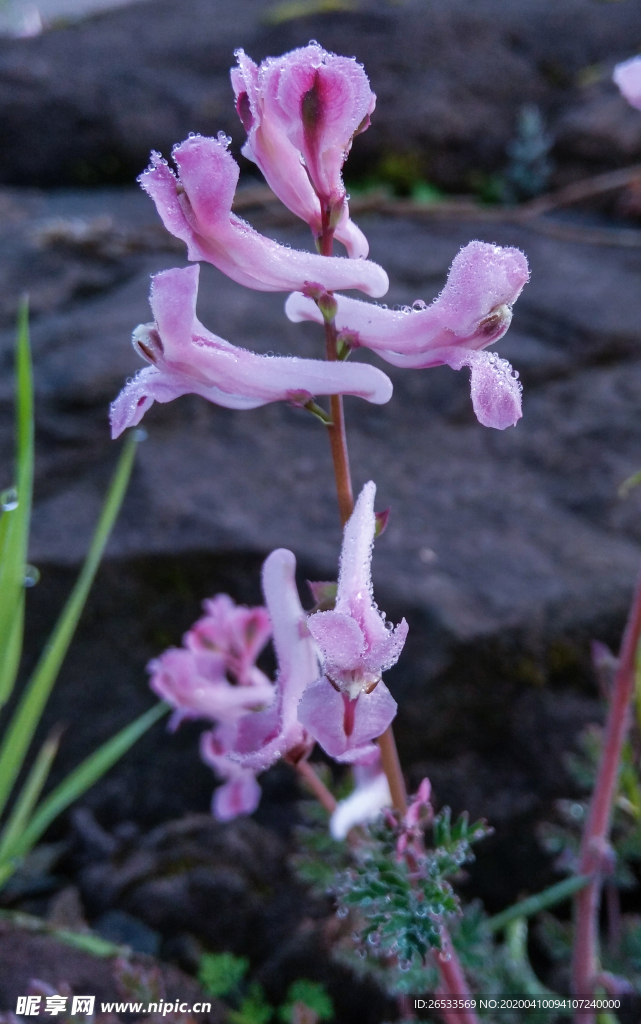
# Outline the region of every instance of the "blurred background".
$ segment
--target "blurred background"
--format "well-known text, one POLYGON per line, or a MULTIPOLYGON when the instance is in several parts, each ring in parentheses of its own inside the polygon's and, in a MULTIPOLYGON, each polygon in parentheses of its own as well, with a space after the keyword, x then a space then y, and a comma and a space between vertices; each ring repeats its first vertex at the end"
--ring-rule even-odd
MULTIPOLYGON (((429 774, 439 804, 487 817, 497 832, 481 846, 463 891, 495 909, 558 878, 536 835, 540 823, 554 815, 554 800, 573 795, 565 760, 583 726, 602 717, 590 661, 591 638, 617 646, 641 553, 640 495, 618 496, 620 483, 641 467, 641 114, 628 106, 611 82, 612 66, 641 50, 641 7, 636 0, 152 0, 109 4, 102 0, 10 0, 0 8, 0 486, 11 484, 13 327, 21 293, 29 292, 37 392, 37 469, 31 557, 41 580, 29 593, 27 650, 34 661, 84 555, 119 446, 108 439, 107 406, 139 364, 128 342, 134 326, 148 320, 149 274, 185 263, 183 246, 164 231, 152 204, 133 183, 154 148, 165 154, 189 132, 229 133, 236 157, 244 139, 227 73, 240 45, 257 61, 316 39, 326 48, 362 60, 378 99, 370 130, 356 139, 346 170, 354 217, 370 239, 372 257, 390 272, 389 306, 434 298, 459 247, 472 238, 523 248, 533 272, 500 350, 521 374, 525 416, 503 434, 479 426, 472 413, 467 372, 393 370, 395 397, 384 408, 346 400, 354 485, 376 480, 379 508, 391 507, 390 527, 376 545, 374 572, 378 602, 394 622, 405 614, 411 631, 403 656, 387 680, 400 705, 396 733, 410 786, 429 774)), ((327 440, 319 423, 280 404, 246 413, 226 411, 189 396, 148 412, 133 481, 103 567, 47 712, 45 728, 63 719, 67 728, 54 779, 151 703, 144 664, 179 638, 198 615, 201 600, 223 589, 240 602, 258 603, 260 562, 274 546, 291 546, 299 560, 302 581, 335 577, 340 535, 327 440)), ((118 940, 142 943, 189 969, 202 946, 248 954, 259 978, 276 996, 303 970, 328 980, 357 1019, 379 1021, 383 1011, 369 989, 341 986, 338 969, 318 965, 329 912, 298 889, 285 866, 299 790, 285 765, 264 777, 264 799, 252 823, 178 826, 183 814, 207 813, 214 779, 198 758, 195 724, 169 737, 160 723, 50 836, 59 853, 44 874, 3 896, 8 905, 45 913, 71 889, 88 921, 118 940)), ((203 266, 198 315, 212 331, 254 351, 319 356, 323 344, 313 325, 291 325, 283 315, 284 296, 252 293, 203 266)), ((312 248, 306 229, 269 197, 254 166, 243 159, 239 211, 263 232, 294 246, 312 248)))

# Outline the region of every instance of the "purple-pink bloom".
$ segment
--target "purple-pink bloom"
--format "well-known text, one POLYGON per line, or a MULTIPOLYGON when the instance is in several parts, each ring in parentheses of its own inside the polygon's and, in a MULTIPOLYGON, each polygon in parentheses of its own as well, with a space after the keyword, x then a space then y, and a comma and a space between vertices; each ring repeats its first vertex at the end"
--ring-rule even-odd
POLYGON ((232 204, 239 175, 239 167, 227 149, 228 141, 224 135, 215 139, 194 135, 175 147, 172 154, 179 171, 178 179, 158 153, 152 153, 151 165, 139 178, 141 185, 154 201, 165 228, 186 243, 188 258, 195 261, 202 260, 211 263, 236 282, 259 291, 276 291, 301 290, 308 286, 320 286, 328 291, 355 288, 375 297, 385 295, 389 285, 388 276, 382 268, 368 260, 331 257, 290 249, 262 235, 231 212, 232 204))
POLYGON ((212 721, 223 722, 234 721, 251 711, 256 712, 271 705, 274 698, 274 687, 267 677, 254 666, 251 675, 251 681, 241 685, 236 685, 229 681, 229 668, 224 653, 211 652, 206 660, 197 658, 191 650, 171 648, 149 663, 148 670, 151 674, 150 685, 153 691, 175 708, 170 727, 175 728, 185 718, 206 718, 212 721))
MULTIPOLYGON (((236 99, 236 109, 247 132, 247 140, 242 150, 243 155, 259 167, 272 190, 289 209, 308 224, 316 238, 320 238, 323 230, 323 217, 320 200, 304 163, 302 153, 290 140, 287 130, 287 125, 275 100, 274 83, 282 83, 284 68, 291 55, 264 62, 258 67, 242 50, 237 50, 238 67, 230 69, 231 79, 236 99)), ((349 217, 348 205, 345 198, 334 233, 336 238, 344 244, 351 258, 366 258, 369 250, 367 239, 349 217)))
POLYGON ((614 70, 613 79, 624 97, 630 104, 638 109, 641 109, 641 56, 637 56, 617 65, 614 70))
POLYGON ((382 680, 382 673, 398 661, 409 629, 404 618, 398 626, 391 628, 374 602, 371 575, 371 561, 376 522, 374 510, 375 484, 370 481, 362 489, 351 517, 345 526, 335 609, 316 613, 308 618, 308 627, 322 654, 324 675, 304 692, 298 711, 299 720, 331 756, 343 761, 359 760, 372 749, 371 741, 382 734, 395 716, 396 704, 382 680))
POLYGON ((273 401, 285 400, 299 405, 320 394, 354 394, 378 404, 388 401, 392 393, 391 381, 381 371, 365 364, 349 364, 291 357, 269 357, 238 348, 208 331, 196 318, 196 303, 200 267, 193 267, 163 271, 152 278, 150 301, 155 323, 138 326, 134 332, 132 341, 136 351, 151 364, 126 385, 111 406, 112 437, 117 437, 127 427, 138 424, 154 401, 165 403, 187 393, 195 393, 218 405, 235 409, 251 409, 273 401))
POLYGON ((263 591, 272 622, 274 646, 278 664, 275 701, 267 711, 245 716, 237 724, 237 732, 230 757, 240 764, 255 771, 263 771, 284 756, 296 761, 309 752, 312 743, 297 715, 297 707, 304 692, 320 676, 315 646, 306 624, 306 617, 300 601, 295 579, 296 559, 292 552, 285 549, 277 549, 268 556, 263 567, 263 591))
POLYGON ((272 629, 269 614, 264 607, 251 607, 239 606, 226 594, 220 594, 202 603, 206 614, 193 625, 183 638, 184 645, 193 655, 197 670, 205 676, 223 659, 225 671, 238 686, 251 686, 267 678, 255 665, 256 659, 271 636, 272 629))
MULTIPOLYGON (((521 416, 521 386, 509 363, 484 348, 502 338, 511 323, 513 305, 529 277, 527 259, 519 250, 473 241, 462 248, 453 261, 445 287, 431 305, 416 303, 414 309, 396 311, 343 296, 337 295, 336 325, 344 341, 353 347, 367 346, 393 365, 410 368, 422 368, 445 364, 455 369, 471 367, 471 391, 474 410, 481 424, 501 429, 515 424, 521 416)), ((291 321, 311 320, 322 323, 323 317, 316 303, 307 294, 295 293, 287 299, 286 312, 291 321)))
POLYGON ((221 822, 229 821, 241 815, 249 815, 257 808, 261 797, 261 790, 254 772, 234 762, 227 756, 235 736, 234 727, 220 726, 214 730, 202 733, 200 743, 201 758, 214 769, 223 782, 214 792, 212 800, 212 814, 221 822))

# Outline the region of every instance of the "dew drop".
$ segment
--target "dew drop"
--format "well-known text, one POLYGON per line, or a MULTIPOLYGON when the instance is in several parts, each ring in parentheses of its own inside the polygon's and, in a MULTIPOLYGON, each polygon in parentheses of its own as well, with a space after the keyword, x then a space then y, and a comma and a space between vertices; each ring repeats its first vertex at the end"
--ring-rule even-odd
POLYGON ((19 503, 17 489, 13 487, 5 490, 0 493, 0 508, 3 512, 14 511, 18 506, 19 503))
POLYGON ((27 564, 25 567, 25 574, 23 584, 26 589, 34 586, 40 581, 40 573, 36 566, 27 564))
POLYGON ((349 914, 348 908, 342 906, 337 909, 336 916, 341 919, 345 919, 349 914))
POLYGON ((413 309, 417 311, 423 310, 427 308, 427 305, 425 301, 421 299, 416 299, 413 304, 413 309))

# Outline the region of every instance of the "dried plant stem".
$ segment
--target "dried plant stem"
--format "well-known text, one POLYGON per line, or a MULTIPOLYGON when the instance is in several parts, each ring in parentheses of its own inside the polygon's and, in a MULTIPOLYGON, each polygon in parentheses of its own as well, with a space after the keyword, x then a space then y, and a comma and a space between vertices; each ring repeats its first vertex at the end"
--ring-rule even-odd
MULTIPOLYGON (((613 804, 616 794, 621 754, 629 724, 629 709, 634 690, 636 654, 641 633, 641 574, 635 592, 622 642, 618 666, 613 685, 596 783, 581 844, 579 874, 592 876, 590 883, 577 894, 575 901, 575 944, 573 954, 572 974, 573 990, 576 995, 587 995, 592 993, 598 968, 598 916, 603 869, 607 860, 609 835, 613 804)), ((581 1014, 577 1019, 583 1024, 591 1024, 591 1018, 581 1014)))
POLYGON ((337 802, 335 798, 316 773, 313 767, 307 761, 301 760, 294 766, 296 770, 323 807, 329 814, 333 813, 337 806, 337 802))

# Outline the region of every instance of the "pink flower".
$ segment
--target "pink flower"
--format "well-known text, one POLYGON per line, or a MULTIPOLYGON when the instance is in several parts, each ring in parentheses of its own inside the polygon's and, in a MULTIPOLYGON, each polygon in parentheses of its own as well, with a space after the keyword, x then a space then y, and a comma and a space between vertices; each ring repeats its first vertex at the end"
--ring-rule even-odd
POLYGON ((212 800, 212 813, 217 820, 224 822, 231 820, 241 815, 248 815, 257 809, 261 796, 261 790, 254 772, 229 759, 228 754, 234 739, 234 730, 228 726, 220 726, 216 729, 201 734, 200 749, 202 759, 214 769, 224 783, 215 790, 212 800))
POLYGON ((185 647, 192 652, 198 671, 205 676, 209 674, 209 665, 216 666, 222 659, 227 674, 231 676, 238 686, 251 686, 266 679, 254 663, 271 635, 271 622, 267 610, 262 607, 249 608, 236 605, 228 595, 220 594, 204 602, 203 606, 207 614, 193 625, 184 638, 185 647))
POLYGON ((306 625, 306 616, 300 602, 295 580, 296 561, 293 553, 285 549, 277 549, 268 556, 263 567, 263 590, 273 627, 273 639, 278 665, 275 702, 267 711, 248 715, 239 720, 234 745, 229 756, 239 764, 256 771, 263 771, 283 756, 296 760, 308 753, 313 744, 297 716, 297 709, 303 693, 320 675, 314 643, 306 625))
POLYGON ((187 244, 188 259, 196 261, 203 260, 212 264, 238 283, 260 291, 284 291, 303 288, 307 285, 318 286, 328 290, 357 288, 375 297, 383 296, 390 285, 384 269, 369 261, 330 257, 290 249, 260 234, 230 211, 239 175, 239 168, 227 149, 228 140, 223 136, 217 139, 195 136, 175 147, 172 153, 180 174, 178 179, 158 153, 152 153, 151 165, 139 178, 140 183, 154 201, 165 227, 187 244))
POLYGON ((372 750, 372 740, 383 733, 396 714, 396 704, 382 680, 382 673, 396 663, 404 645, 408 629, 406 620, 391 630, 373 600, 371 573, 371 558, 376 525, 374 510, 375 484, 371 481, 363 487, 352 515, 345 527, 335 609, 310 615, 308 627, 322 654, 324 675, 304 692, 298 711, 299 720, 330 755, 341 761, 357 761, 372 750))
POLYGON ((641 109, 641 56, 637 56, 617 65, 614 70, 613 79, 624 97, 630 104, 638 109, 641 109))
POLYGON ((151 364, 126 385, 111 406, 112 437, 116 437, 127 427, 137 424, 154 401, 167 402, 187 393, 195 393, 220 406, 238 409, 251 409, 273 401, 285 400, 301 405, 317 394, 356 394, 378 404, 388 401, 392 393, 391 381, 380 371, 366 364, 351 365, 290 357, 266 357, 234 346, 208 331, 196 318, 199 266, 164 271, 153 277, 150 301, 155 323, 140 326, 134 331, 133 344, 137 352, 151 364))
POLYGON ((191 650, 171 648, 149 663, 148 669, 151 674, 150 685, 155 693, 175 708, 170 725, 174 729, 184 718, 205 718, 219 722, 233 721, 251 711, 256 712, 271 705, 274 698, 274 686, 255 666, 251 674, 251 681, 241 685, 233 685, 228 678, 228 667, 224 654, 211 653, 206 662, 198 661, 191 650))
POLYGON ((325 226, 331 223, 335 228, 335 237, 344 244, 351 258, 368 256, 368 243, 361 231, 350 221, 341 171, 355 134, 366 129, 375 104, 375 98, 363 69, 354 60, 329 54, 315 43, 275 59, 269 59, 258 66, 241 50, 237 51, 238 67, 230 70, 237 110, 248 136, 242 154, 257 164, 273 191, 289 209, 309 224, 316 238, 320 237, 325 226))
MULTIPOLYGON (((513 306, 529 276, 526 258, 519 250, 472 241, 455 256, 444 289, 429 307, 416 302, 414 310, 395 311, 339 295, 335 297, 337 304, 336 324, 344 340, 353 347, 367 346, 394 365, 411 368, 421 368, 446 364, 457 370, 466 365, 471 368, 471 390, 474 410, 481 424, 502 429, 515 424, 521 416, 521 386, 507 361, 483 349, 499 340, 509 328, 513 306)), ((322 323, 323 317, 315 302, 304 294, 296 293, 287 299, 286 312, 291 321, 311 320, 322 323)))

